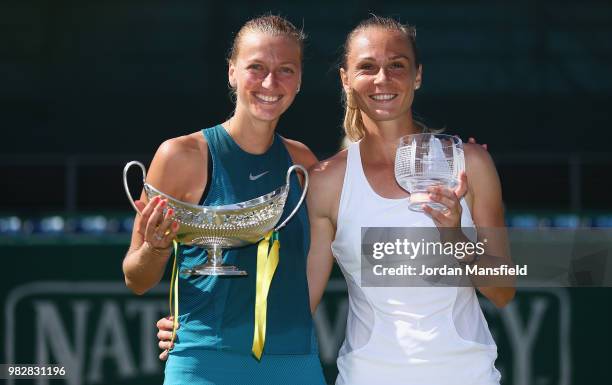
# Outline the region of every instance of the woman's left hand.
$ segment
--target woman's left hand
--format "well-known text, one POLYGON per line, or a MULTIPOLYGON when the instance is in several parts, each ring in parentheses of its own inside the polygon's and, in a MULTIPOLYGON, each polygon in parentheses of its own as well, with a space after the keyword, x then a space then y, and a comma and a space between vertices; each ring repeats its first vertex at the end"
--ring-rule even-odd
POLYGON ((462 207, 459 200, 467 193, 468 187, 466 174, 463 170, 460 175, 459 180, 459 184, 455 190, 439 186, 430 187, 428 190, 431 201, 440 203, 446 206, 447 210, 437 210, 430 207, 426 204, 423 205, 423 211, 432 218, 437 227, 454 227, 459 228, 461 225, 462 207))

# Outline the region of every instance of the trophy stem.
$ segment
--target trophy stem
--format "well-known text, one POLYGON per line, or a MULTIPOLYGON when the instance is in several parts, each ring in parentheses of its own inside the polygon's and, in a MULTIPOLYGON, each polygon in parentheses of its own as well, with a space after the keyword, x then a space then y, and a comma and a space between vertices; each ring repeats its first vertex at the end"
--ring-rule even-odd
POLYGON ((223 265, 222 256, 222 249, 217 245, 213 245, 212 248, 208 248, 206 249, 208 258, 208 262, 206 264, 207 267, 212 268, 218 268, 222 266, 223 265))
POLYGON ((222 255, 223 249, 218 245, 212 245, 205 249, 207 253, 207 262, 189 269, 185 269, 180 272, 184 274, 205 276, 214 275, 237 276, 243 276, 247 275, 247 272, 243 270, 239 270, 237 267, 223 264, 222 255))

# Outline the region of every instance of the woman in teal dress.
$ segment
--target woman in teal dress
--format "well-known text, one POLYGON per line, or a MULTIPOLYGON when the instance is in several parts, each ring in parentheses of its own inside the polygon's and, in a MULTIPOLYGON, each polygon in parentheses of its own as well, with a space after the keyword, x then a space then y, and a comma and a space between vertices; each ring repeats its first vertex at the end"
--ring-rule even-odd
MULTIPOLYGON (((274 132, 280 117, 292 103, 300 87, 304 35, 284 18, 269 15, 249 20, 236 35, 228 60, 228 81, 235 94, 236 106, 233 116, 225 122, 191 134, 170 139, 161 144, 150 166, 147 182, 169 195, 186 202, 214 206, 240 202, 263 195, 284 184, 287 169, 293 164, 300 164, 307 168, 317 162, 311 151, 301 143, 283 138, 274 132)), ((309 225, 305 207, 301 207, 294 218, 280 231, 281 247, 279 263, 269 291, 267 309, 266 343, 261 360, 257 360, 250 351, 253 339, 257 245, 225 251, 223 258, 225 263, 238 265, 249 274, 245 277, 193 276, 179 275, 179 327, 176 340, 168 355, 165 372, 165 384, 324 384, 310 309, 306 276, 306 257, 309 245, 309 225)), ((172 211, 162 214, 167 201, 154 199, 147 203, 144 194, 137 204, 142 212, 136 219, 130 247, 123 262, 126 285, 137 294, 143 294, 161 281, 171 253, 172 242, 178 227, 172 220, 172 211)), ((181 246, 178 251, 178 271, 205 262, 206 254, 202 248, 181 246)), ((301 189, 298 178, 293 174, 286 208, 294 207, 299 200, 301 189)))

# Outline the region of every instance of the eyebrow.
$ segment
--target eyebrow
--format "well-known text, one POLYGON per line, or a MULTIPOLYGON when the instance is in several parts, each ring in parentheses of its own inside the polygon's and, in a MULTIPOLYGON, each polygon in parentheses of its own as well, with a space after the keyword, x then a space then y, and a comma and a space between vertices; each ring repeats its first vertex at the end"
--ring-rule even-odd
MULTIPOLYGON (((246 62, 249 63, 254 63, 265 64, 265 61, 258 58, 249 58, 251 59, 246 59, 246 62)), ((297 66, 298 64, 294 62, 290 61, 286 61, 286 62, 279 63, 279 65, 290 65, 297 66)))
MULTIPOLYGON (((411 60, 408 56, 404 55, 396 55, 394 56, 389 58, 389 60, 405 59, 409 61, 411 61, 411 60)), ((360 61, 374 61, 376 60, 372 57, 366 57, 362 58, 359 58, 360 61)))
POLYGON ((405 55, 398 55, 394 56, 389 59, 394 60, 395 60, 403 58, 409 61, 411 61, 411 58, 405 55))

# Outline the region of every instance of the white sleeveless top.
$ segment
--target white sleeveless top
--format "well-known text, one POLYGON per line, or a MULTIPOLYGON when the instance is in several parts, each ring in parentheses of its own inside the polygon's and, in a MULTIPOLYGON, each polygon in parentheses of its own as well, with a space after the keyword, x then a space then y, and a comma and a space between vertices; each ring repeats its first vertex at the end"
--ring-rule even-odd
MULTIPOLYGON (((479 305, 474 288, 470 287, 361 287, 361 227, 435 227, 434 223, 426 214, 409 211, 407 199, 386 199, 375 193, 364 175, 358 143, 349 146, 346 169, 339 207, 336 236, 332 244, 332 251, 347 281, 349 297, 349 308, 345 340, 340 350, 337 362, 339 373, 335 385, 370 385, 375 384, 396 385, 455 385, 459 384, 482 385, 499 384, 501 375, 494 366, 497 349, 479 305)), ((463 198, 462 226, 473 226, 471 215, 463 198)))

